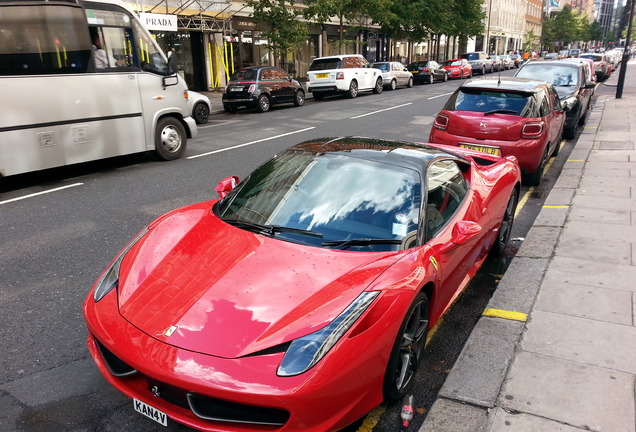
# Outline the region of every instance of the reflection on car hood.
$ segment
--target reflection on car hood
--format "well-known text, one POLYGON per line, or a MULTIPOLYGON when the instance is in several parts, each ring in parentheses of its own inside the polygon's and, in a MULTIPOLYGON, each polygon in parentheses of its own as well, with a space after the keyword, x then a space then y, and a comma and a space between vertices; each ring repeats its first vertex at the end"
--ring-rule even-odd
POLYGON ((120 312, 125 319, 152 337, 184 349, 226 358, 235 358, 283 343, 317 330, 333 319, 362 291, 389 266, 402 256, 404 252, 371 253, 338 251, 300 245, 248 232, 226 224, 213 215, 210 202, 191 206, 171 212, 152 225, 149 233, 131 249, 122 262, 118 295, 120 312))

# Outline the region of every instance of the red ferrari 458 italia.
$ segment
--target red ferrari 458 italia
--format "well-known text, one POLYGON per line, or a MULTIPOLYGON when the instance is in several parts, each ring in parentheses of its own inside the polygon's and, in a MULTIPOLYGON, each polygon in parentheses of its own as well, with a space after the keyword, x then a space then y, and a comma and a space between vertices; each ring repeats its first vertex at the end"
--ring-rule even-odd
POLYGON ((427 332, 456 298, 489 253, 502 253, 510 236, 520 185, 520 170, 515 159, 452 147, 348 137, 316 139, 299 144, 269 159, 241 182, 234 176, 221 181, 216 189, 222 198, 173 210, 149 224, 121 251, 99 277, 82 306, 88 329, 88 348, 102 374, 112 385, 133 399, 133 409, 164 425, 173 420, 203 431, 334 431, 353 423, 383 401, 396 402, 408 392, 423 356, 427 332))

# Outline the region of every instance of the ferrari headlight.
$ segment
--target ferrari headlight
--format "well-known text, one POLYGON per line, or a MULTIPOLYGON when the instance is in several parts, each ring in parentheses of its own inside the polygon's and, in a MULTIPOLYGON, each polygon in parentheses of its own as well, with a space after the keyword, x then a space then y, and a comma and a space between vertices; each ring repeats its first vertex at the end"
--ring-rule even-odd
POLYGON ((327 354, 327 353, 356 321, 374 300, 379 294, 378 290, 373 292, 365 292, 361 294, 338 316, 333 321, 323 328, 309 335, 294 340, 289 347, 276 373, 280 376, 292 376, 300 374, 311 368, 327 354))
POLYGON ((94 297, 96 303, 111 291, 118 286, 120 266, 123 259, 129 250, 150 230, 146 227, 121 251, 117 257, 105 271, 95 284, 94 297))

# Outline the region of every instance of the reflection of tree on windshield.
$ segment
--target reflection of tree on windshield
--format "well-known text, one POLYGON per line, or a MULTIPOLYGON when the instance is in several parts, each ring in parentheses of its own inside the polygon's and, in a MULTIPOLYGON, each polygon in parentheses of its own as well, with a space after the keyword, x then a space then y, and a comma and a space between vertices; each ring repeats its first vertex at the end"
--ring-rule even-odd
POLYGON ((536 79, 548 82, 556 86, 573 86, 578 84, 578 76, 575 68, 567 67, 547 67, 542 65, 534 67, 527 67, 521 70, 521 72, 518 76, 520 77, 536 79))

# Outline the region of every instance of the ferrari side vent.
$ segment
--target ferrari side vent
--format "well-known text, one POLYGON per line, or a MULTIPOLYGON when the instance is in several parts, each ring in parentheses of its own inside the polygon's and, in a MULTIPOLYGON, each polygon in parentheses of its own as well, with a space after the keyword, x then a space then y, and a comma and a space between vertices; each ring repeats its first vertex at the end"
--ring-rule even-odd
POLYGON ((225 422, 255 424, 265 425, 282 426, 289 420, 290 414, 284 410, 240 404, 188 393, 188 401, 192 412, 199 417, 206 420, 225 422))
POLYGON ((133 368, 124 362, 109 350, 95 338, 95 342, 98 349, 107 367, 112 375, 118 377, 128 376, 137 373, 137 370, 133 368))

